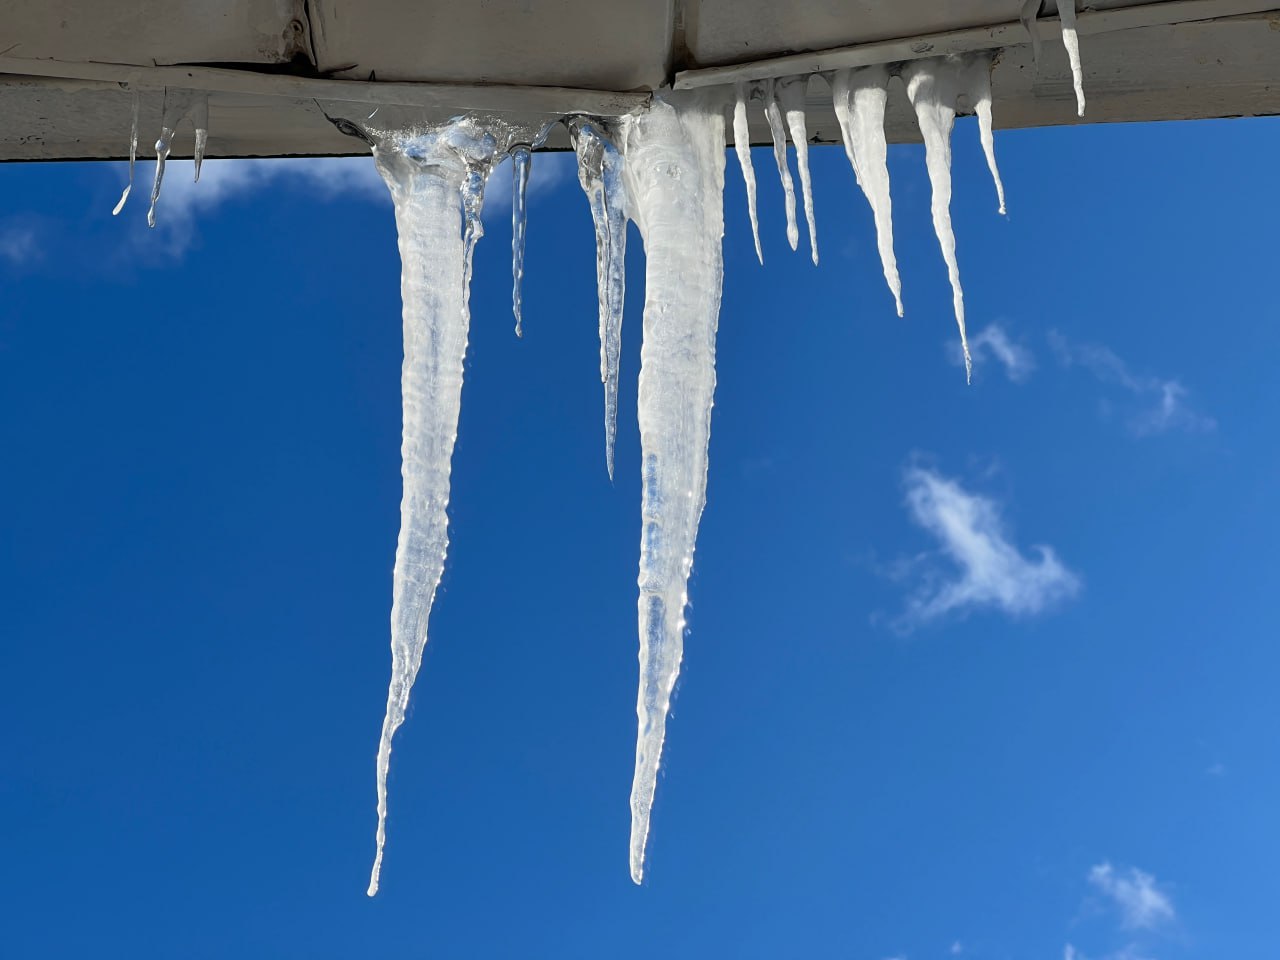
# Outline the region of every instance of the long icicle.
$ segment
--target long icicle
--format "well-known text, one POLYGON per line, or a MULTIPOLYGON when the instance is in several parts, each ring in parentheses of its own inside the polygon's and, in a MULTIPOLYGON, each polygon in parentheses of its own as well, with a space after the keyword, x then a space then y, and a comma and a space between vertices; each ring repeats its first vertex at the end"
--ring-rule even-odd
POLYGON ((606 461, 609 478, 613 480, 621 338, 625 292, 625 260, 627 216, 622 157, 609 139, 596 124, 576 117, 570 124, 570 134, 577 155, 579 181, 587 197, 595 231, 601 374, 605 398, 606 461))
POLYGON ((203 92, 176 90, 165 87, 164 92, 160 138, 155 142, 156 166, 147 219, 149 226, 154 228, 156 224, 156 210, 162 184, 176 129, 183 119, 191 118, 195 128, 194 167, 195 181, 199 180, 200 170, 208 134, 208 94, 203 92))
POLYGON ((788 165, 786 151, 786 135, 784 130, 782 114, 777 100, 774 81, 763 81, 764 91, 765 116, 770 129, 774 156, 783 188, 786 217, 786 232, 788 243, 794 252, 798 246, 798 228, 796 216, 796 203, 793 180, 788 165))
POLYGON ((705 503, 710 424, 715 382, 715 339, 721 295, 725 141, 724 114, 719 107, 695 96, 667 103, 656 96, 648 113, 628 119, 625 133, 626 180, 634 217, 643 237, 646 255, 646 295, 638 409, 642 448, 642 527, 639 587, 640 682, 637 701, 638 732, 631 800, 630 870, 633 882, 640 883, 669 705, 682 658, 687 588, 699 520, 705 503))
POLYGON ((413 684, 421 664, 431 609, 443 571, 448 544, 447 525, 451 462, 457 432, 469 321, 469 287, 472 251, 481 234, 480 215, 485 178, 498 151, 493 137, 467 118, 423 136, 377 136, 373 151, 377 168, 390 189, 394 205, 402 264, 404 359, 402 369, 403 432, 401 525, 396 552, 391 620, 392 671, 376 764, 378 817, 375 858, 367 894, 377 893, 386 835, 387 779, 393 735, 403 722, 413 684))
POLYGON ((981 145, 997 194, 999 215, 1006 215, 1005 194, 994 151, 991 79, 992 61, 987 55, 974 55, 968 70, 967 94, 978 120, 981 145))
POLYGON ((116 217, 122 211, 131 192, 133 186, 139 136, 140 92, 135 89, 132 94, 132 117, 128 173, 128 182, 118 202, 112 211, 112 215, 116 217))
POLYGON ((819 260, 811 176, 808 160, 808 146, 805 110, 805 100, 808 76, 797 76, 782 79, 778 83, 778 94, 795 150, 811 251, 811 258, 814 265, 818 264, 819 260))
POLYGON ((522 284, 524 269, 527 216, 527 188, 530 171, 532 153, 529 144, 518 144, 508 152, 512 162, 512 261, 513 283, 512 301, 516 336, 522 337, 522 284))
POLYGON ((1085 95, 1083 87, 1082 66, 1077 28, 1076 0, 1059 0, 1058 6, 1063 44, 1068 54, 1077 104, 1077 115, 1082 118, 1085 113, 1085 95))
POLYGON ((735 88, 736 95, 733 118, 733 129, 735 150, 741 171, 747 196, 748 210, 755 250, 759 263, 763 266, 763 257, 759 234, 757 213, 756 180, 751 157, 751 147, 747 108, 747 103, 750 98, 750 90, 745 82, 738 81, 735 88))
POLYGON ((892 210, 884 120, 889 74, 885 66, 871 66, 863 68, 836 71, 832 78, 833 104, 841 130, 846 153, 858 183, 872 210, 875 224, 878 249, 886 282, 894 298, 898 317, 903 316, 901 283, 893 246, 892 210))
POLYGON ((955 57, 914 60, 904 66, 902 76, 906 82, 908 95, 916 114, 925 148, 926 164, 932 190, 932 218, 953 291, 953 307, 960 335, 967 380, 971 380, 972 363, 967 341, 963 297, 956 252, 955 238, 950 215, 951 183, 951 135, 954 124, 956 99, 960 91, 960 76, 965 61, 955 57))

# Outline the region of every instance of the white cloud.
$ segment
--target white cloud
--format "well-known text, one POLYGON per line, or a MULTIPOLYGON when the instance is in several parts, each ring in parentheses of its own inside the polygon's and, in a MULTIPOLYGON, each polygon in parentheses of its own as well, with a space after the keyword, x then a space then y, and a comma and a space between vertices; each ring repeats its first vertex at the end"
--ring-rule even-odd
POLYGON ((1131 929, 1154 929, 1175 919, 1175 910, 1169 897, 1158 889, 1153 876, 1133 867, 1118 872, 1108 861, 1092 867, 1088 876, 1089 882, 1101 892, 1112 900, 1120 910, 1122 926, 1131 929))
POLYGON ((1063 960, 1155 960, 1133 944, 1129 944, 1116 951, 1111 952, 1095 958, 1088 957, 1077 949, 1068 942, 1063 949, 1063 960))
POLYGON ((960 955, 963 951, 963 946, 961 942, 957 940, 952 942, 949 949, 949 953, 954 956, 960 955))
POLYGON ((956 482, 926 468, 913 467, 906 470, 907 506, 912 519, 937 539, 943 552, 957 567, 949 576, 933 573, 910 601, 900 623, 907 627, 936 619, 954 611, 962 613, 978 608, 994 608, 1013 616, 1034 615, 1075 594, 1080 588, 1079 578, 1059 561, 1052 547, 1033 546, 1034 558, 1028 558, 1008 539, 996 501, 965 490, 956 482))
MULTIPOLYGON (((993 360, 1000 364, 1009 380, 1016 383, 1021 383, 1027 380, 1035 368, 1034 356, 1026 346, 1011 339, 1001 325, 993 323, 985 327, 975 336, 969 339, 970 354, 975 367, 981 369, 985 364, 993 360)), ((953 340, 948 345, 949 358, 955 366, 964 366, 963 353, 959 344, 953 340)))
MULTIPOLYGON (((157 208, 157 230, 164 232, 172 254, 182 255, 191 244, 200 216, 230 201, 271 189, 289 188, 328 202, 340 196, 354 196, 374 203, 390 205, 390 195, 370 156, 338 158, 288 158, 216 159, 203 162, 200 182, 193 182, 193 163, 188 160, 172 160, 168 162, 157 208)), ((528 189, 531 199, 557 185, 572 169, 572 155, 549 153, 534 157, 528 189)), ((486 215, 494 215, 510 205, 511 179, 508 161, 496 166, 486 191, 486 215)), ((129 201, 144 208, 149 203, 153 164, 139 164, 129 201)))
POLYGON ((1137 409, 1128 417, 1127 426, 1137 436, 1147 436, 1179 429, 1194 431, 1209 431, 1216 427, 1215 421, 1193 409, 1188 402, 1188 391, 1178 380, 1136 374, 1109 348, 1096 344, 1073 344, 1055 330, 1049 333, 1050 343, 1064 367, 1080 366, 1104 384, 1118 387, 1130 395, 1137 404, 1137 409))
POLYGON ((35 232, 31 228, 17 225, 0 226, 0 258, 18 266, 25 264, 36 258, 39 253, 35 232))

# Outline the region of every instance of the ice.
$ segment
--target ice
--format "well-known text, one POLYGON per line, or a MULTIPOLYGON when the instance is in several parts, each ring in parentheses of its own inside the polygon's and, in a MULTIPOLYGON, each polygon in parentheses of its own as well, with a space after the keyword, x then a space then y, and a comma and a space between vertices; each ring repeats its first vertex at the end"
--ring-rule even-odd
POLYGON ((901 285, 893 245, 892 211, 884 119, 889 72, 883 65, 836 71, 832 78, 833 105, 840 126, 846 154, 859 184, 872 209, 883 273, 894 298, 898 317, 903 315, 901 285))
POLYGON ((953 294, 953 308, 959 329, 967 379, 971 379, 972 363, 967 341, 963 297, 950 212, 951 184, 951 134, 954 124, 957 100, 962 91, 967 64, 961 57, 950 56, 912 61, 903 66, 902 76, 907 85, 908 96, 914 108, 925 146, 926 164, 932 190, 931 212, 934 226, 947 267, 953 294))
POLYGON ((132 95, 132 117, 128 174, 128 182, 118 202, 111 212, 113 216, 119 215, 125 205, 130 194, 134 179, 139 133, 139 122, 140 94, 136 89, 132 95))
POLYGON ((726 146, 723 109, 713 99, 672 97, 670 103, 655 97, 649 112, 628 119, 624 127, 625 177, 633 216, 643 237, 646 256, 646 291, 638 407, 642 449, 642 527, 639 590, 640 683, 637 702, 638 734, 631 804, 630 870, 633 882, 640 883, 669 703, 682 658, 687 588, 699 520, 705 503, 711 413, 715 382, 714 359, 722 280, 723 184, 726 146))
POLYGON ((387 781, 392 738, 404 719, 411 688, 421 663, 430 613, 447 552, 447 513, 452 453, 456 437, 469 321, 469 287, 472 251, 482 232, 479 219, 485 180, 499 152, 495 138, 473 119, 464 118, 427 132, 374 135, 374 160, 393 197, 402 265, 403 336, 402 397, 403 407, 401 525, 395 559, 391 621, 392 672, 377 758, 377 849, 367 894, 376 894, 386 837, 387 781))
POLYGON ((1077 13, 1074 0, 1059 0, 1058 7, 1063 43, 1069 59, 1077 105, 1078 116, 1083 117, 1085 113, 1085 96, 1083 88, 1082 68, 1077 30, 1077 13))
POLYGON ((802 191, 803 202, 809 236, 812 262, 817 265, 819 261, 811 177, 808 160, 808 138, 805 111, 805 99, 808 82, 808 76, 798 76, 781 79, 778 84, 779 101, 783 110, 795 150, 802 191))
POLYGON ((798 229, 796 215, 796 205, 793 180, 788 166, 786 152, 786 136, 783 126, 783 119, 777 98, 774 81, 765 80, 764 85, 765 115, 770 129, 774 156, 784 191, 788 243, 793 251, 798 248, 798 229))
POLYGON ((625 262, 627 209, 622 156, 599 125, 583 118, 576 118, 570 122, 570 133, 577 156, 579 181, 587 197, 595 231, 601 374, 605 397, 606 460, 609 479, 613 480, 621 335, 625 290, 625 262))
POLYGON ((999 214, 1006 215, 1006 207, 1004 189, 995 157, 992 115, 991 59, 984 55, 974 55, 968 66, 967 96, 978 119, 982 149, 997 192, 999 214))
POLYGON ((208 138, 209 113, 208 108, 208 98, 206 94, 194 100, 190 110, 190 117, 194 127, 193 174, 194 182, 199 182, 203 160, 208 138))
POLYGON ((195 127, 195 180, 199 179, 200 168, 208 133, 208 94, 203 92, 172 90, 166 87, 162 113, 161 134, 155 145, 156 167, 148 213, 148 225, 153 228, 156 224, 156 209, 159 198, 167 160, 172 148, 172 141, 181 120, 190 117, 195 127))
POLYGON ((1041 40, 1037 22, 1037 19, 1043 0, 1024 0, 1020 13, 1020 20, 1032 43, 1033 51, 1033 62, 1038 65, 1041 52, 1041 40))
POLYGON ((763 266, 763 259, 760 241, 757 214, 756 181, 751 156, 751 146, 747 110, 747 103, 750 98, 750 90, 744 82, 740 81, 735 86, 736 97, 734 106, 733 127, 735 150, 743 177, 747 198, 749 216, 755 249, 759 263, 763 266))
POLYGON ((512 162, 512 259, 513 281, 513 310, 516 336, 522 336, 522 281, 524 270, 526 227, 527 223, 527 190, 532 154, 529 144, 518 144, 512 148, 509 154, 512 162))

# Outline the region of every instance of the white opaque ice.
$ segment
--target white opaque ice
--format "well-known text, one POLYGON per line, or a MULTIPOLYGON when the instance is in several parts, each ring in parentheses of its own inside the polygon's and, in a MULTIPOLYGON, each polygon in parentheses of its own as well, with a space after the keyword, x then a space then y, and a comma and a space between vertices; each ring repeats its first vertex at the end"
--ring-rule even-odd
POLYGON ((817 265, 819 260, 811 176, 808 160, 808 139, 805 109, 805 99, 808 82, 807 76, 787 77, 777 83, 779 102, 784 113, 795 151, 802 192, 803 203, 809 236, 812 262, 817 265))
POLYGON ((751 155, 751 146, 748 122, 747 105, 751 92, 743 81, 736 84, 733 120, 733 129, 735 148, 745 187, 750 221, 755 250, 759 263, 763 266, 763 258, 758 226, 756 189, 757 185, 751 155))
POLYGON ((1004 189, 998 168, 994 148, 991 79, 992 62, 989 56, 979 54, 972 57, 968 66, 966 92, 978 120, 982 149, 997 192, 998 212, 1002 215, 1007 213, 1004 189))
POLYGON ((873 212, 878 249, 886 282, 894 298, 898 317, 903 315, 901 284, 893 246, 892 210, 884 120, 889 72, 883 65, 836 71, 832 79, 833 106, 840 126, 846 154, 858 182, 873 212))
POLYGON ((953 308, 960 335, 967 379, 971 377, 972 363, 967 341, 963 297, 950 212, 951 186, 951 136, 966 63, 962 58, 950 56, 912 61, 903 67, 902 76, 907 85, 908 95, 916 114, 925 148, 926 164, 932 192, 931 210, 933 223, 947 268, 953 295, 953 308))
POLYGON ((1085 96, 1083 85, 1082 66, 1077 28, 1077 13, 1074 0, 1059 0, 1058 6, 1063 43, 1067 53, 1072 73, 1073 85, 1077 103, 1078 116, 1083 117, 1085 113, 1085 96))
POLYGON ((682 659, 687 589, 699 521, 705 501, 710 426, 715 380, 715 342, 721 296, 725 143, 724 113, 719 103, 694 96, 665 101, 656 96, 649 112, 628 119, 623 133, 626 179, 633 215, 645 243, 646 285, 638 408, 642 450, 642 526, 639 589, 640 682, 637 701, 638 731, 631 805, 630 869, 633 881, 640 883, 670 699, 682 659))
POLYGON ((786 218, 786 233, 788 242, 793 252, 798 246, 798 230, 794 184, 788 165, 786 150, 786 135, 783 124, 783 117, 776 95, 774 82, 766 80, 764 84, 764 103, 766 119, 770 128, 773 152, 783 188, 786 218))

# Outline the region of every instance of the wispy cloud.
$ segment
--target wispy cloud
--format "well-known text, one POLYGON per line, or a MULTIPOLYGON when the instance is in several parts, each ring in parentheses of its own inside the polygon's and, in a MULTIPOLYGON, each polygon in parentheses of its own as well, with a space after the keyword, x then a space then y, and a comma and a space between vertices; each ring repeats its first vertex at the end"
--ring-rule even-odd
POLYGON ((1124 928, 1137 930, 1154 929, 1174 920, 1176 915, 1171 899, 1157 888, 1155 877, 1134 867, 1123 870, 1116 870, 1109 861, 1092 867, 1088 876, 1089 883, 1113 901, 1121 913, 1121 923, 1124 928))
POLYGON ((1078 344, 1070 342, 1058 331, 1050 331, 1049 336, 1050 344, 1062 364, 1069 368, 1077 366, 1087 371, 1104 384, 1117 387, 1128 394, 1135 408, 1127 418, 1127 427, 1137 436, 1147 436, 1179 429, 1191 431, 1210 431, 1217 426, 1212 418, 1198 412, 1190 405, 1186 388, 1177 380, 1135 373, 1109 348, 1096 344, 1078 344))
POLYGON ((8 224, 0 226, 0 258, 16 266, 21 266, 30 262, 38 257, 40 252, 35 231, 27 226, 8 224))
MULTIPOLYGON (((984 366, 993 361, 999 363, 1010 382, 1024 383, 1035 369, 1035 359, 1029 348, 1011 338, 1001 324, 991 323, 968 340, 973 364, 980 371, 984 366)), ((953 365, 964 366, 963 353, 958 343, 951 339, 947 346, 949 358, 953 365)))
POLYGON ((1032 546, 1033 557, 1026 557, 1010 540, 995 500, 965 490, 959 483, 925 467, 913 466, 905 472, 906 504, 912 520, 938 539, 942 554, 954 565, 950 572, 925 567, 925 584, 911 597, 898 625, 907 628, 937 619, 951 613, 966 613, 975 609, 992 608, 1013 616, 1036 615, 1079 592, 1080 578, 1064 566, 1050 546, 1032 546))
MULTIPOLYGON (((202 166, 200 182, 194 182, 191 160, 171 160, 167 166, 157 210, 157 230, 165 237, 171 254, 181 256, 191 246, 200 218, 231 201, 241 200, 266 190, 291 189, 327 202, 346 195, 374 203, 390 205, 390 195, 370 156, 340 158, 293 158, 206 160, 202 166)), ((562 154, 540 154, 534 159, 528 188, 531 199, 568 177, 572 159, 562 154)), ((511 178, 507 162, 495 168, 486 192, 487 215, 510 204, 511 178)), ((152 165, 139 165, 130 203, 145 207, 149 200, 152 165)))
POLYGON ((1063 960, 1155 960, 1150 955, 1140 949, 1134 944, 1129 944, 1117 950, 1098 956, 1087 956, 1069 943, 1064 946, 1063 955, 1063 960))

